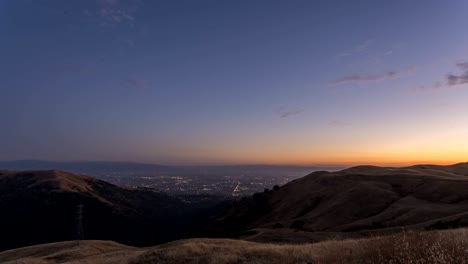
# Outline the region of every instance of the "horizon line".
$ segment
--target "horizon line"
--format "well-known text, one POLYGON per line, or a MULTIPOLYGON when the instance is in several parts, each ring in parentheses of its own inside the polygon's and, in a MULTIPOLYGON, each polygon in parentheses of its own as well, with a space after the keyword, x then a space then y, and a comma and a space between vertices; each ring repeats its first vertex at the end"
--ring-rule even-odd
POLYGON ((152 165, 172 167, 205 167, 240 166, 280 166, 303 167, 343 167, 366 166, 395 167, 403 167, 417 165, 439 165, 443 166, 460 164, 464 163, 468 163, 468 161, 454 161, 450 162, 444 161, 437 162, 431 161, 398 162, 358 162, 340 163, 318 164, 295 164, 287 163, 289 164, 275 163, 200 163, 158 163, 123 160, 52 160, 30 159, 16 159, 14 160, 0 160, 0 163, 13 162, 44 162, 67 163, 129 163, 143 165, 152 165))

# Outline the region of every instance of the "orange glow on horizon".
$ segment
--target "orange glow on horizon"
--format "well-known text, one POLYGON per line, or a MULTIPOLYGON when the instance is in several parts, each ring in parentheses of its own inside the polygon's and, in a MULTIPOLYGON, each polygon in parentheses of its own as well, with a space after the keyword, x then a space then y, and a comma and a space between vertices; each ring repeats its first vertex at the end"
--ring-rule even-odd
POLYGON ((401 148, 387 149, 383 148, 379 151, 363 151, 359 152, 351 150, 346 151, 344 150, 324 149, 315 151, 304 150, 300 152, 291 150, 277 151, 260 150, 256 151, 235 151, 227 152, 223 151, 217 152, 217 157, 223 157, 225 158, 212 159, 208 153, 204 158, 216 164, 256 164, 279 165, 288 165, 311 166, 315 165, 346 166, 366 165, 387 166, 408 166, 418 164, 426 164, 449 165, 468 161, 468 149, 461 149, 453 150, 449 148, 440 148, 436 150, 427 147, 425 148, 415 148, 409 149, 401 148))

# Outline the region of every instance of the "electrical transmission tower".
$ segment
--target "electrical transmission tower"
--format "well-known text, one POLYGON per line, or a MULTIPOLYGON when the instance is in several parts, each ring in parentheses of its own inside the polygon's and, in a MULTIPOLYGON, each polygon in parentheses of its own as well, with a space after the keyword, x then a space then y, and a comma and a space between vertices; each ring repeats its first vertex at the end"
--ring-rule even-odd
POLYGON ((83 218, 83 205, 81 204, 80 203, 77 207, 77 213, 76 224, 77 224, 76 228, 76 232, 78 244, 80 244, 80 241, 84 239, 84 235, 82 222, 83 218))

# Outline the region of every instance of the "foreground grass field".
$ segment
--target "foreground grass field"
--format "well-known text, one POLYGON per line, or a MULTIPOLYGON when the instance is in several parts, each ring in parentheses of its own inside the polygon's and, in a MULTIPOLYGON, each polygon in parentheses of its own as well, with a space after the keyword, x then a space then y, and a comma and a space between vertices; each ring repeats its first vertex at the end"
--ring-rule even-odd
POLYGON ((457 229, 453 230, 418 232, 403 232, 394 235, 355 240, 329 241, 312 244, 294 245, 283 245, 267 244, 225 239, 193 239, 177 241, 154 247, 146 248, 137 248, 124 246, 113 242, 99 241, 85 241, 80 244, 73 242, 64 242, 41 245, 2 252, 0 256, 0 263, 21 263, 28 264, 45 263, 119 263, 142 264, 151 263, 174 264, 178 263, 201 264, 226 264, 243 263, 266 264, 327 263, 386 263, 390 264, 425 263, 445 264, 450 263, 468 263, 468 229, 457 229))
POLYGON ((396 264, 419 263, 468 263, 468 229, 463 229, 454 230, 423 232, 404 232, 394 235, 367 239, 336 241, 328 241, 314 244, 296 245, 282 245, 264 244, 232 240, 218 240, 196 239, 171 243, 144 253, 132 261, 133 264, 154 263, 201 263, 208 263, 212 264, 219 263, 273 263, 277 264, 296 263, 389 263, 396 264))

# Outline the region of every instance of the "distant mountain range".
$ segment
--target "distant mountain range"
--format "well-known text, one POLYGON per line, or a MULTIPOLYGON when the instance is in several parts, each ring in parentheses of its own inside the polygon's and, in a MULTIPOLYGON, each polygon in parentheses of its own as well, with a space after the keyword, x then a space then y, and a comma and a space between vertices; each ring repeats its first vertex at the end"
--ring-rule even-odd
POLYGON ((158 173, 186 175, 197 174, 215 175, 226 174, 241 174, 246 173, 254 175, 266 175, 270 174, 279 175, 292 175, 303 176, 313 171, 322 170, 329 170, 333 171, 343 169, 345 166, 293 166, 271 165, 232 165, 210 166, 168 166, 156 164, 151 164, 131 162, 111 162, 101 161, 79 162, 62 162, 34 160, 18 160, 14 161, 0 161, 0 169, 7 170, 60 170, 91 175, 95 175, 105 173, 158 173))
POLYGON ((172 167, 155 164, 151 164, 128 162, 106 162, 102 161, 80 162, 60 162, 52 161, 30 160, 18 160, 14 161, 0 161, 0 169, 9 170, 60 170, 78 173, 91 173, 128 172, 159 172, 172 171, 172 167))

